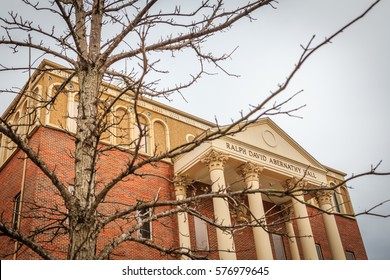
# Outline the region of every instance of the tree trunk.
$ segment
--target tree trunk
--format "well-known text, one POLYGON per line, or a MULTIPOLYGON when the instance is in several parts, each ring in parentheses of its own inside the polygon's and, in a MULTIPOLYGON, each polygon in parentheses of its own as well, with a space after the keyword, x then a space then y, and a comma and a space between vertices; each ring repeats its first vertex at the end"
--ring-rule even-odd
POLYGON ((102 75, 96 69, 89 69, 78 73, 80 87, 75 149, 75 173, 74 192, 75 202, 69 210, 70 236, 70 242, 68 254, 68 259, 92 259, 95 255, 95 251, 97 236, 96 230, 97 226, 97 221, 96 210, 93 206, 95 201, 96 172, 95 168, 96 154, 98 142, 97 124, 98 118, 98 106, 99 90, 102 79, 102 75))

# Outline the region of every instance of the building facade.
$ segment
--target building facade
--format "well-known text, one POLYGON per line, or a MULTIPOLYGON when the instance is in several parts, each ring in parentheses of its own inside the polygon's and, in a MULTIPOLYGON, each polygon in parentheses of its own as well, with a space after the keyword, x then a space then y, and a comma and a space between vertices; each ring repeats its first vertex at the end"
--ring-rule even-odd
MULTIPOLYGON (((191 253, 203 258, 219 259, 368 259, 363 244, 346 185, 340 185, 347 174, 321 164, 300 146, 270 119, 260 119, 238 133, 206 142, 183 154, 142 167, 138 175, 117 184, 99 210, 103 217, 139 201, 172 201, 204 196, 204 199, 191 200, 191 211, 182 211, 138 225, 150 212, 138 213, 130 218, 105 226, 100 233, 96 251, 101 250, 125 229, 135 228, 134 237, 116 248, 109 259, 164 259, 187 258, 191 253), (163 254, 153 246, 176 249, 186 254, 163 254), (207 198, 210 193, 222 195, 207 198), (229 201, 227 194, 235 198, 229 201)), ((34 74, 27 85, 30 94, 20 95, 3 115, 8 122, 71 190, 74 182, 74 136, 78 103, 77 79, 73 78, 62 90, 62 83, 71 75, 54 63, 44 60, 39 68, 52 70, 34 74)), ((143 159, 160 155, 217 129, 214 124, 152 100, 141 99, 135 105, 131 93, 120 97, 105 120, 107 129, 102 132, 101 145, 103 152, 99 158, 97 176, 98 188, 113 179, 133 155, 135 138, 142 147, 138 156, 143 159)), ((0 217, 7 225, 27 236, 32 236, 57 258, 66 258, 68 237, 66 232, 67 214, 63 200, 50 181, 35 164, 4 135, 0 133, 0 202, 0 217)), ((2 258, 37 259, 39 255, 4 236, 0 236, 0 253, 2 258)), ((119 96, 119 88, 106 84, 101 96, 103 113, 105 102, 119 96)), ((158 208, 158 213, 171 210, 172 206, 158 208)))

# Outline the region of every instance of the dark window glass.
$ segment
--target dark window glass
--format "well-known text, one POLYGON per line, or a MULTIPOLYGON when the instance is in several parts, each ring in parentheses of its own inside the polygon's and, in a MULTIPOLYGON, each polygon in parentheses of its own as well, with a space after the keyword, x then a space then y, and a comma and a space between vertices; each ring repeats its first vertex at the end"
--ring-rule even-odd
POLYGON ((355 260, 356 259, 354 253, 350 251, 346 251, 346 259, 349 260, 355 260))
POLYGON ((318 258, 319 260, 323 260, 324 259, 323 256, 320 244, 315 244, 318 258))
POLYGON ((275 252, 275 259, 278 260, 285 260, 286 258, 285 251, 284 247, 283 240, 282 236, 277 234, 272 234, 272 238, 275 252))
POLYGON ((139 232, 138 234, 139 238, 147 239, 151 239, 151 222, 149 221, 144 221, 150 217, 150 209, 143 209, 139 211, 138 216, 138 222, 140 226, 139 232))
POLYGON ((19 193, 15 196, 14 201, 14 206, 13 223, 13 229, 16 230, 19 228, 20 215, 21 199, 21 194, 19 193))

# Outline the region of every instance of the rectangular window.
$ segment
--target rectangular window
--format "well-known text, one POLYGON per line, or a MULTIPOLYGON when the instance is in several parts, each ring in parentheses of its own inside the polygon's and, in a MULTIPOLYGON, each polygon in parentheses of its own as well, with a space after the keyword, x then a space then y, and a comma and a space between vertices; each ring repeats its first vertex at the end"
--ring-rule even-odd
POLYGON ((12 226, 14 230, 18 230, 19 229, 20 217, 21 199, 21 194, 20 192, 15 196, 14 201, 14 206, 13 221, 12 226))
POLYGON ((151 221, 144 221, 149 218, 150 218, 151 214, 150 208, 146 208, 148 209, 143 209, 139 211, 138 210, 137 220, 140 227, 138 233, 138 237, 144 239, 151 239, 151 221))
POLYGON ((318 244, 316 243, 315 245, 317 253, 318 259, 320 260, 324 260, 320 244, 318 244))
POLYGON ((356 260, 354 253, 350 251, 346 251, 346 259, 349 260, 356 260))
POLYGON ((209 249, 208 236, 207 223, 203 220, 195 216, 194 219, 195 234, 196 242, 196 249, 199 250, 207 250, 209 249))
POLYGON ((278 260, 286 260, 286 256, 284 247, 283 240, 282 236, 278 234, 272 234, 272 238, 275 252, 275 259, 278 260))

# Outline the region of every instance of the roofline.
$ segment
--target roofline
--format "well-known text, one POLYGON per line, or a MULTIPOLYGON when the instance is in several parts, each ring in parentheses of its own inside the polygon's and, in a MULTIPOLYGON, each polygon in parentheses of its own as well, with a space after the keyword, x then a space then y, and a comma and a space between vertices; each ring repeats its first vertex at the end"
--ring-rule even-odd
POLYGON ((323 165, 327 170, 342 176, 344 177, 348 175, 347 173, 341 171, 325 165, 323 165))
MULTIPOLYGON (((30 85, 30 81, 32 84, 38 76, 43 73, 38 69, 44 69, 46 66, 56 68, 54 69, 59 69, 66 72, 70 72, 72 69, 67 68, 62 65, 47 59, 43 59, 39 65, 34 71, 30 78, 27 81, 20 91, 20 92, 13 100, 4 112, 2 116, 5 117, 11 110, 20 100, 23 96, 22 92, 25 92, 30 85)), ((167 110, 173 111, 185 117, 193 120, 203 124, 211 128, 217 125, 214 123, 191 114, 170 106, 157 101, 146 97, 142 97, 142 101, 143 100, 157 106, 167 110)), ((109 88, 112 90, 120 92, 122 89, 119 87, 108 83, 103 81, 102 86, 109 88)), ((130 91, 129 93, 131 96, 132 94, 130 91)))
MULTIPOLYGON (((261 123, 261 122, 265 122, 273 126, 273 128, 278 130, 282 133, 287 137, 286 140, 297 147, 302 151, 320 167, 321 167, 325 170, 326 170, 325 166, 320 162, 313 156, 304 148, 287 133, 269 117, 265 117, 258 120, 257 122, 261 123)), ((256 122, 254 123, 255 125, 256 123, 256 122)))
MULTIPOLYGON (((60 64, 53 61, 47 59, 43 59, 22 88, 17 96, 13 100, 7 108, 2 115, 3 118, 10 113, 11 109, 18 103, 23 96, 23 92, 27 90, 29 86, 33 84, 37 77, 43 73, 40 69, 43 69, 48 66, 61 71, 68 72, 72 71, 74 69, 67 68, 60 64)), ((313 160, 320 166, 324 168, 325 170, 333 172, 337 174, 345 177, 347 174, 341 171, 322 164, 317 160, 298 143, 288 134, 281 128, 271 119, 269 117, 265 117, 258 120, 249 125, 254 125, 261 122, 266 122, 270 124, 287 136, 288 140, 291 142, 304 152, 313 160)), ((211 128, 215 128, 216 124, 178 109, 146 97, 142 97, 142 99, 152 104, 167 110, 173 111, 183 116, 203 124, 211 128)), ((117 86, 103 81, 102 85, 113 90, 117 92, 123 90, 117 86)), ((230 126, 228 125, 223 125, 223 127, 230 126)), ((131 91, 128 93, 132 95, 131 91)))

